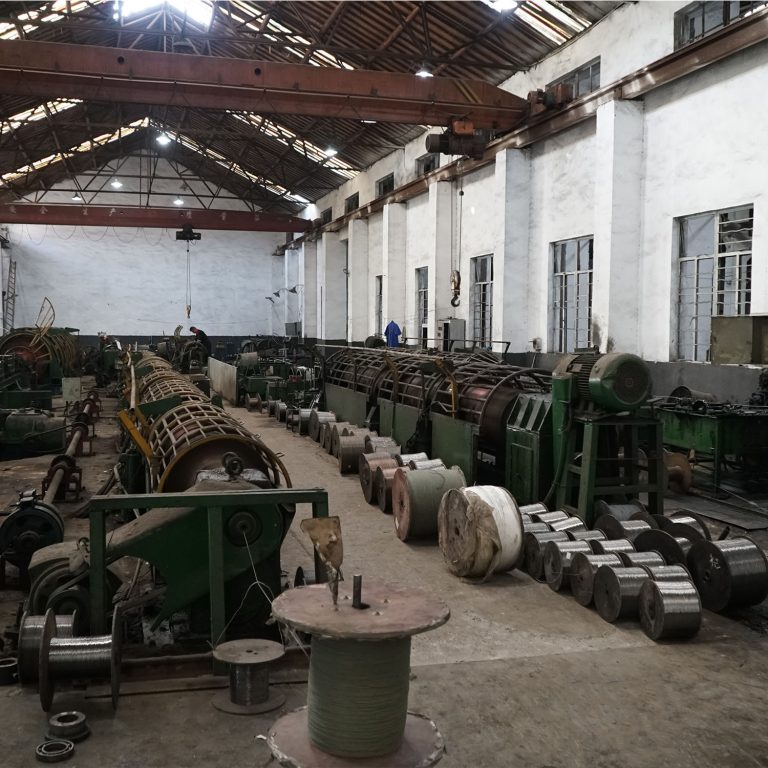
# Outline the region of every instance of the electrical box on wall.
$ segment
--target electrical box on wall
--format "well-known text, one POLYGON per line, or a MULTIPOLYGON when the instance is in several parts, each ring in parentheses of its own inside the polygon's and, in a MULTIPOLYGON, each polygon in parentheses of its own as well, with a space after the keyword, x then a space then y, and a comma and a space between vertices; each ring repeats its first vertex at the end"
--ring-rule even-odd
POLYGON ((464 341, 466 338, 466 320, 455 318, 446 318, 444 319, 439 319, 437 325, 437 348, 441 351, 451 351, 464 346, 464 341), (451 342, 454 342, 453 346, 451 342))
POLYGON ((768 364, 768 315, 752 315, 733 317, 712 317, 711 334, 711 362, 718 364, 768 364))
POLYGON ((302 325, 300 321, 298 322, 285 323, 285 330, 286 336, 293 337, 300 337, 302 334, 302 325))

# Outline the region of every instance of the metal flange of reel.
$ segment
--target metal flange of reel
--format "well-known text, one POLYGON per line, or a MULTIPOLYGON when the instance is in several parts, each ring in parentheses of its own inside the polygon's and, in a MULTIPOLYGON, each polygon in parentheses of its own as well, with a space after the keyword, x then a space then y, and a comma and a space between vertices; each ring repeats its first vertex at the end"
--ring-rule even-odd
POLYGON ((23 494, 0 525, 0 550, 8 562, 23 568, 27 566, 34 552, 44 547, 63 542, 64 528, 62 518, 56 509, 39 498, 35 492, 23 494))

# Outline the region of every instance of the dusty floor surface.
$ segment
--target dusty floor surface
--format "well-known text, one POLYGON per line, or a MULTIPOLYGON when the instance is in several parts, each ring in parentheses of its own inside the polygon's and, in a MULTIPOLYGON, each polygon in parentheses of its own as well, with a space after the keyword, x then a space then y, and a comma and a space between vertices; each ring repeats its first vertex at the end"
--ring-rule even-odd
MULTIPOLYGON (((483 585, 465 584, 446 571, 436 545, 406 546, 395 537, 391 518, 364 503, 357 476, 339 477, 336 463, 307 438, 294 435, 267 417, 232 408, 237 417, 283 455, 296 487, 325 487, 329 490, 332 513, 342 516, 346 573, 362 572, 366 579, 420 585, 444 597, 453 612, 447 626, 414 639, 410 708, 433 717, 447 741, 444 768, 619 768, 768 766, 768 737, 764 725, 768 704, 767 642, 759 621, 739 621, 705 612, 703 629, 693 642, 654 644, 633 622, 609 626, 596 613, 516 572, 483 585)), ((88 714, 93 732, 67 764, 75 768, 139 768, 201 766, 248 768, 270 764, 270 755, 262 739, 279 713, 247 718, 226 715, 210 707, 211 691, 123 696, 114 715, 107 701, 74 694, 56 696, 54 711, 77 707, 88 714)), ((0 688, 0 767, 35 766, 34 747, 42 738, 46 721, 34 691, 0 688)), ((297 522, 309 509, 300 509, 284 550, 284 567, 291 573, 298 565, 311 566, 311 553, 297 522)), ((279 686, 288 696, 284 712, 305 702, 306 686, 300 683, 279 686)), ((96 487, 109 463, 107 451, 92 459, 96 487)), ((2 592, 6 620, 18 593, 2 592)), ((0 470, 0 496, 12 498, 11 486, 0 470)), ((38 459, 32 463, 44 470, 48 461, 38 459)), ((109 435, 104 423, 99 434, 109 435)))

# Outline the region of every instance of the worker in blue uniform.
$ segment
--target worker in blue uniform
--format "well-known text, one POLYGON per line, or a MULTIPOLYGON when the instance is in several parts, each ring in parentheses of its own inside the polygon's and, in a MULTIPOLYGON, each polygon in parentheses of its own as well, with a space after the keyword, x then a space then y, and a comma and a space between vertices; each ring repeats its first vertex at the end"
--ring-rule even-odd
POLYGON ((386 327, 384 333, 388 347, 399 347, 399 338, 402 332, 401 329, 393 319, 386 327))

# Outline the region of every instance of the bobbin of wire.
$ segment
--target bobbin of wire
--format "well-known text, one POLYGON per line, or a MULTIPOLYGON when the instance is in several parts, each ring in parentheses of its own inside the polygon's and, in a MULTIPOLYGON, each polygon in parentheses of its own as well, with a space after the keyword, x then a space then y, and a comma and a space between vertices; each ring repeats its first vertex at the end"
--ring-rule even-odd
POLYGON ((222 643, 213 650, 213 658, 229 665, 229 689, 214 696, 211 703, 216 709, 230 714, 251 715, 270 711, 279 707, 285 702, 285 694, 270 689, 269 674, 269 665, 284 656, 284 648, 280 643, 261 639, 242 639, 222 643))
POLYGON ((38 680, 40 645, 44 626, 49 612, 53 615, 53 620, 55 624, 55 633, 56 637, 69 638, 73 637, 77 619, 77 609, 70 615, 55 615, 52 608, 43 615, 35 615, 28 612, 24 613, 19 624, 18 649, 18 666, 19 682, 23 685, 27 685, 38 680))
POLYGON ((698 633, 702 620, 701 602, 696 588, 691 581, 656 581, 649 579, 644 582, 640 591, 639 602, 640 623, 646 635, 655 641, 670 639, 687 639, 698 633))
POLYGON ((55 691, 56 683, 61 680, 110 678, 112 708, 116 710, 119 697, 121 653, 120 642, 120 623, 119 612, 116 608, 113 614, 112 631, 111 635, 96 636, 76 638, 59 638, 55 636, 56 628, 55 620, 51 611, 47 611, 40 644, 39 663, 39 693, 41 706, 44 712, 50 711, 55 691))
POLYGON ((277 620, 300 632, 312 634, 307 706, 284 715, 270 729, 267 742, 277 762, 299 768, 337 768, 359 764, 404 768, 426 768, 438 762, 444 754, 444 741, 434 722, 424 716, 408 711, 407 705, 410 674, 410 639, 412 635, 438 628, 448 620, 451 611, 441 600, 419 589, 378 584, 356 589, 345 582, 340 584, 337 607, 325 584, 287 591, 273 601, 272 612, 277 620))

